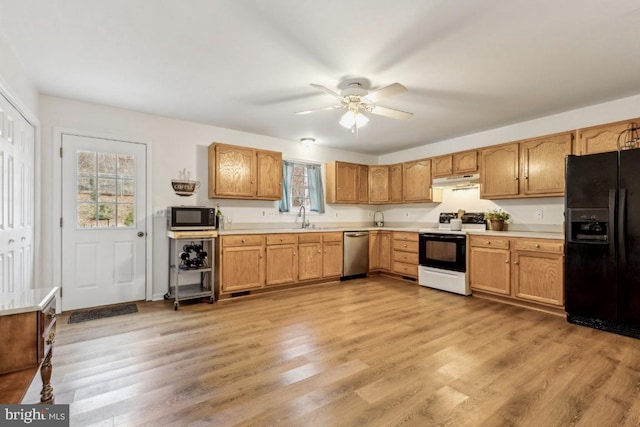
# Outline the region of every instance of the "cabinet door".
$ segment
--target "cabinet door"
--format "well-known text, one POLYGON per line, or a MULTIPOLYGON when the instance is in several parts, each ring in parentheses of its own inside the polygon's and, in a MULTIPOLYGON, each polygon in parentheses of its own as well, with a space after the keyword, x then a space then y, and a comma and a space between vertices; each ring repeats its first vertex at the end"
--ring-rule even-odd
POLYGON ((401 164, 390 165, 390 202, 395 203, 401 203, 404 201, 403 196, 403 185, 402 181, 403 169, 403 165, 401 164))
POLYGON ((261 199, 278 200, 282 199, 282 153, 278 152, 259 150, 256 157, 257 165, 257 174, 256 197, 261 199))
POLYGON ((343 247, 342 242, 332 242, 323 242, 323 259, 322 263, 323 273, 323 277, 341 276, 343 263, 343 247))
POLYGON ((369 202, 369 166, 365 165, 358 165, 358 172, 359 176, 358 185, 358 202, 365 204, 369 202))
POLYGON ((439 156, 432 159, 432 165, 433 169, 432 173, 432 177, 447 177, 452 175, 453 171, 453 155, 446 155, 444 156, 439 156))
POLYGON ((389 176, 389 167, 385 165, 377 165, 375 166, 370 166, 369 170, 370 182, 370 190, 369 201, 372 203, 389 203, 389 185, 390 181, 389 176))
POLYGON ((263 287, 265 266, 264 261, 264 246, 247 246, 245 247, 230 247, 222 249, 221 284, 221 290, 224 292, 232 292, 259 288, 263 287))
POLYGON ((226 145, 222 144, 214 144, 215 157, 214 162, 209 164, 210 182, 209 197, 233 197, 254 198, 256 193, 256 187, 255 178, 256 174, 255 167, 255 152, 253 149, 226 145), (213 183, 210 178, 214 176, 213 183), (213 193, 210 191, 213 187, 213 193))
POLYGON ((559 306, 564 306, 564 290, 563 288, 564 262, 562 254, 552 253, 519 251, 515 251, 513 265, 514 286, 515 296, 522 299, 559 306))
POLYGON ((382 270, 389 271, 391 267, 391 232, 373 231, 369 233, 369 271, 375 271, 382 270))
POLYGON ((470 151, 455 153, 453 156, 453 175, 457 175, 464 174, 473 173, 478 171, 478 153, 475 149, 470 151))
POLYGON ((411 162, 407 162, 403 164, 403 196, 405 202, 427 202, 431 201, 431 159, 423 159, 411 162))
POLYGON ((322 278, 322 243, 299 243, 298 248, 298 257, 299 261, 298 272, 298 277, 300 281, 322 278))
POLYGON ((513 143, 488 148, 481 150, 481 179, 480 198, 496 198, 517 196, 519 193, 519 143, 513 143))
POLYGON ((640 119, 623 121, 577 130, 576 154, 583 155, 614 151, 618 151, 617 144, 618 137, 632 122, 640 126, 640 119))
POLYGON ((298 265, 297 254, 297 245, 293 244, 287 244, 285 245, 274 245, 266 247, 266 285, 278 285, 292 283, 296 282, 298 265))
POLYGON ((510 295, 511 291, 510 282, 510 254, 508 250, 479 247, 472 247, 470 251, 469 270, 469 275, 470 285, 472 289, 482 290, 504 295, 510 295))
POLYGON ((565 180, 564 173, 565 159, 567 155, 571 154, 573 133, 565 133, 525 141, 521 143, 522 157, 523 195, 550 196, 560 196, 564 194, 565 180))
POLYGON ((340 162, 336 162, 336 201, 347 203, 356 203, 358 200, 358 196, 359 192, 357 186, 359 173, 357 164, 340 162))

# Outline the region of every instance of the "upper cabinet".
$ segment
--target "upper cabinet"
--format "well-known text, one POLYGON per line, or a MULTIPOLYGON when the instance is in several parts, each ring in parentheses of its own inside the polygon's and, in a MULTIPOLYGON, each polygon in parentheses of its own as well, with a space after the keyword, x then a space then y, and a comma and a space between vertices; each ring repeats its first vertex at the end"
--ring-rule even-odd
POLYGON ((470 150, 467 151, 436 157, 432 159, 432 178, 438 178, 474 173, 478 171, 478 150, 470 150))
POLYGON ((390 197, 390 173, 388 165, 373 165, 369 167, 369 202, 373 204, 376 203, 389 203, 390 197))
POLYGON ((358 193, 358 203, 369 203, 369 165, 358 165, 359 180, 358 193))
POLYGON ((565 159, 572 151, 573 134, 568 132, 507 144, 489 147, 481 149, 481 182, 480 197, 488 199, 552 196, 562 196, 564 192, 564 165, 565 159))
POLYGON ((326 199, 328 203, 367 203, 367 201, 361 201, 365 194, 368 194, 368 166, 345 162, 338 161, 334 161, 326 164, 326 199), (365 166, 367 169, 367 174, 363 173, 365 166))
POLYGON ((640 119, 633 119, 581 129, 576 132, 577 136, 575 154, 579 155, 583 155, 614 151, 618 151, 617 143, 618 137, 623 131, 627 129, 630 124, 640 125, 640 119))
POLYGON ((404 200, 403 195, 403 164, 395 164, 389 166, 390 180, 390 203, 403 203, 404 200))
POLYGON ((225 198, 279 200, 282 198, 282 153, 217 143, 213 143, 208 148, 209 177, 208 198, 225 198))
POLYGON ((419 202, 428 202, 432 201, 431 179, 431 159, 422 159, 411 162, 405 162, 403 165, 403 193, 404 201, 408 203, 419 202))

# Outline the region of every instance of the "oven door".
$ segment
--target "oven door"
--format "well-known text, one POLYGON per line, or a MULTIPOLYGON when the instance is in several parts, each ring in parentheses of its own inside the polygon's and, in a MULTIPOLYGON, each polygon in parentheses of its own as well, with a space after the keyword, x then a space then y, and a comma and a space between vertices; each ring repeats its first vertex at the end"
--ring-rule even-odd
POLYGON ((424 266, 459 272, 466 272, 466 235, 456 234, 422 233, 419 236, 419 264, 424 266))

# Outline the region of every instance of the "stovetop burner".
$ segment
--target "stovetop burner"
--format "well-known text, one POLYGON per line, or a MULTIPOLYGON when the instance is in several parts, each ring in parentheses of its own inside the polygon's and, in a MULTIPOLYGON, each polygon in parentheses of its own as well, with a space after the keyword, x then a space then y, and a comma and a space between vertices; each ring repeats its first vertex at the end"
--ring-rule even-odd
MULTIPOLYGON (((484 225, 485 223, 484 213, 474 213, 470 212, 462 215, 462 224, 480 224, 484 225)), ((441 212, 439 215, 439 224, 449 224, 451 219, 457 218, 457 213, 453 212, 441 212)))

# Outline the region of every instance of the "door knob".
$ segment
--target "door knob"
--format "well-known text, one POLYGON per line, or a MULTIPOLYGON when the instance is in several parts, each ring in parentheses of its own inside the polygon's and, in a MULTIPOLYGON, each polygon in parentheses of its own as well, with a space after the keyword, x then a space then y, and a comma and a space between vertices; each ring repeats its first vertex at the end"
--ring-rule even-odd
POLYGON ((144 237, 145 235, 145 233, 141 231, 137 233, 137 236, 140 237, 144 237))

